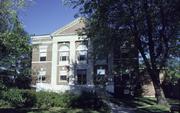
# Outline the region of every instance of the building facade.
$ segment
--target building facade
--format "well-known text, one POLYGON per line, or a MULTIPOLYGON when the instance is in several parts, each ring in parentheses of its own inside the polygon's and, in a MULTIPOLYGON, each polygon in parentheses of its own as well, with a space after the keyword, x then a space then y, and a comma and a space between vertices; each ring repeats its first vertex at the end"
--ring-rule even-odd
POLYGON ((85 37, 80 36, 79 37, 77 32, 80 28, 84 27, 84 23, 82 19, 78 18, 69 24, 59 29, 53 33, 49 35, 33 36, 31 37, 32 41, 33 48, 32 55, 32 83, 36 88, 38 90, 61 91, 63 92, 67 90, 80 89, 84 88, 85 89, 93 89, 94 86, 93 81, 93 76, 98 74, 99 75, 103 75, 107 74, 108 68, 108 64, 107 60, 101 60, 97 63, 93 63, 92 54, 91 56, 92 50, 92 48, 89 40, 86 40, 85 37))
MULTIPOLYGON (((99 59, 93 59, 92 52, 92 46, 89 39, 88 41, 85 36, 79 36, 78 31, 85 26, 83 18, 79 18, 65 26, 48 35, 32 36, 31 38, 33 47, 32 54, 32 81, 33 87, 35 87, 37 91, 41 90, 58 92, 73 91, 90 90, 94 90, 94 80, 104 77, 109 79, 106 85, 106 90, 112 93, 117 92, 117 94, 132 94, 131 90, 135 90, 137 83, 141 76, 139 76, 138 57, 138 52, 133 45, 134 44, 129 43, 125 44, 126 46, 116 45, 112 53, 103 58, 99 59), (121 76, 115 76, 119 74, 121 76), (129 48, 123 48, 127 47, 129 48)), ((154 96, 155 93, 151 82, 142 85, 145 95, 150 96, 154 96)))

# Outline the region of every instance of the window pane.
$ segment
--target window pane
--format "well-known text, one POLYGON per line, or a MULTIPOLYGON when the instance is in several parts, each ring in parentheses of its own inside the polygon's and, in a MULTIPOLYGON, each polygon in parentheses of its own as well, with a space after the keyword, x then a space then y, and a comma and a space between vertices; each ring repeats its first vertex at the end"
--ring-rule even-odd
POLYGON ((69 47, 67 46, 61 46, 59 49, 59 51, 69 51, 69 47))
POLYGON ((40 53, 40 57, 41 55, 43 57, 44 55, 44 57, 47 56, 47 53, 40 53))
POLYGON ((67 80, 67 76, 65 75, 60 75, 60 80, 67 80))
POLYGON ((46 61, 46 57, 40 57, 40 61, 46 61))
POLYGON ((60 61, 67 61, 68 60, 68 56, 61 56, 60 59, 60 61))
POLYGON ((60 52, 60 56, 69 56, 69 52, 60 52))
POLYGON ((46 79, 46 77, 44 76, 42 76, 42 81, 45 81, 46 79))
POLYGON ((87 51, 79 51, 79 54, 82 55, 87 55, 87 51))
POLYGON ((82 61, 86 60, 86 56, 84 55, 80 55, 78 60, 81 61, 82 61))
POLYGON ((86 45, 80 45, 75 49, 79 51, 83 50, 87 50, 87 49, 86 45))
POLYGON ((46 76, 38 75, 37 80, 38 78, 38 82, 44 82, 46 80, 46 76))
POLYGON ((76 54, 79 61, 85 61, 87 58, 87 51, 77 51, 76 54))

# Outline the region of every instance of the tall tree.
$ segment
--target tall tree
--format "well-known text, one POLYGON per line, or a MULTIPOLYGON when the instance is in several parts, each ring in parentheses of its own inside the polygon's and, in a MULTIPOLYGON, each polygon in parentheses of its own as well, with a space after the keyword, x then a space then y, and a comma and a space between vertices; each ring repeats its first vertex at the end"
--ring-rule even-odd
POLYGON ((160 84, 159 72, 166 67, 166 62, 169 57, 175 53, 176 53, 174 48, 177 48, 179 39, 177 33, 180 21, 179 22, 180 17, 179 13, 178 4, 180 4, 180 0, 69 0, 68 2, 75 4, 74 7, 78 7, 81 15, 87 19, 87 25, 84 29, 86 34, 91 40, 95 47, 96 51, 103 50, 109 52, 114 44, 118 42, 119 44, 127 42, 132 41, 142 57, 147 70, 150 76, 154 86, 155 91, 155 95, 157 99, 157 103, 161 104, 165 104, 166 100, 160 84))
MULTIPOLYGON (((9 72, 7 71, 13 72, 14 76, 15 75, 23 72, 21 70, 22 66, 21 65, 25 57, 26 58, 30 58, 30 52, 29 37, 27 33, 24 30, 21 23, 20 22, 17 13, 18 10, 25 5, 25 1, 23 0, 0 0, 0 72, 4 71, 9 72)), ((27 66, 28 68, 31 66, 27 66)), ((24 69, 26 68, 25 66, 24 69)))

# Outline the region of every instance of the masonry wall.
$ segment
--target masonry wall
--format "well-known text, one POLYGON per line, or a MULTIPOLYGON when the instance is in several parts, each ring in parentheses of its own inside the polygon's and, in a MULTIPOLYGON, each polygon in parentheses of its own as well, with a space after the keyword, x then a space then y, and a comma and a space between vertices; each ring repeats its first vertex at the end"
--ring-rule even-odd
POLYGON ((51 83, 51 67, 52 63, 51 65, 52 57, 52 44, 35 44, 34 46, 33 44, 32 55, 32 84, 34 84, 35 85, 37 81, 37 76, 40 70, 43 69, 45 72, 46 70, 46 74, 45 77, 46 75, 46 80, 42 82, 47 83, 51 83), (42 46, 40 45, 45 45, 49 46, 47 48, 47 54, 46 61, 40 61, 40 59, 39 46, 42 46))

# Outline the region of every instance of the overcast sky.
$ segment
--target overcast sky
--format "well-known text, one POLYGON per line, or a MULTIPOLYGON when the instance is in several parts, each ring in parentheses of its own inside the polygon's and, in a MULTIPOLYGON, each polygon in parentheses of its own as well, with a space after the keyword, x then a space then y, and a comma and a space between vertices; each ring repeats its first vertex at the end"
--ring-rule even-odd
POLYGON ((75 19, 74 16, 78 11, 69 7, 70 6, 65 6, 62 1, 63 0, 33 0, 33 3, 21 11, 19 13, 20 20, 21 20, 23 24, 25 29, 28 33, 32 35, 33 34, 38 35, 45 34, 49 34, 53 32, 64 25, 65 25, 74 20, 75 19))

